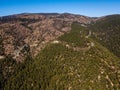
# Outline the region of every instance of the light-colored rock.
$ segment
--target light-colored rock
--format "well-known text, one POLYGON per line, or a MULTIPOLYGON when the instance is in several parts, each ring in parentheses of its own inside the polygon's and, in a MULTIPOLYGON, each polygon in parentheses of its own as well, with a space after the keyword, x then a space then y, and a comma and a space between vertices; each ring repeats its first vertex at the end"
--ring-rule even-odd
POLYGON ((0 59, 4 59, 6 57, 4 56, 0 56, 0 59))

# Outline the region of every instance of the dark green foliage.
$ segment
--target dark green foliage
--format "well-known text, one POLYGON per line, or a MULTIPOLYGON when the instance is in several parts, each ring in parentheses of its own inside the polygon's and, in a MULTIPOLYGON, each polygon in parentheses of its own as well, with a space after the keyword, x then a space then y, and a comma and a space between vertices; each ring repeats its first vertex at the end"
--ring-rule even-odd
POLYGON ((94 24, 89 27, 89 29, 90 27, 92 32, 93 30, 93 38, 95 38, 106 47, 112 52, 119 57, 120 57, 120 15, 113 15, 105 17, 103 20, 98 21, 94 24))
POLYGON ((29 64, 32 60, 32 58, 29 54, 26 56, 25 63, 20 63, 18 62, 17 64, 16 60, 13 59, 10 55, 6 56, 6 58, 2 60, 0 60, 0 89, 4 89, 3 88, 6 82, 9 78, 10 76, 11 78, 11 76, 16 74, 22 70, 29 65, 27 65, 29 61, 29 64))
POLYGON ((79 23, 73 23, 72 25, 72 29, 70 33, 65 33, 63 36, 59 37, 59 40, 67 42, 70 44, 74 44, 74 46, 76 46, 85 47, 87 42, 89 42, 85 37, 87 34, 88 30, 84 27, 80 26, 79 23))
POLYGON ((0 36, 0 55, 3 55, 4 53, 3 43, 3 39, 1 35, 0 36))
POLYGON ((111 53, 104 47, 95 41, 94 41, 90 38, 85 38, 87 31, 82 27, 77 24, 73 24, 71 32, 60 37, 59 40, 67 42, 70 44, 73 43, 78 47, 82 48, 81 47, 83 44, 83 47, 87 47, 86 44, 88 43, 84 43, 84 40, 87 41, 92 42, 96 45, 90 48, 86 51, 83 50, 77 51, 74 50, 74 46, 71 48, 67 48, 64 44, 60 43, 56 44, 50 44, 45 47, 37 56, 34 60, 27 60, 23 65, 13 76, 9 78, 5 85, 4 90, 70 90, 68 89, 75 90, 111 90, 120 89, 119 81, 119 77, 120 73, 117 72, 120 70, 120 61, 116 56, 111 53), (82 38, 79 36, 83 36, 83 42, 81 39, 79 40, 78 38, 82 38), (72 36, 73 40, 68 39, 72 36), (83 34, 78 33, 80 32, 81 30, 83 34), (75 39, 78 39, 77 42, 75 39), (113 87, 111 84, 112 81, 113 87))
POLYGON ((0 61, 0 88, 3 87, 3 86, 6 81, 14 72, 18 66, 17 65, 15 60, 13 60, 11 56, 7 56, 5 59, 1 60, 0 61))

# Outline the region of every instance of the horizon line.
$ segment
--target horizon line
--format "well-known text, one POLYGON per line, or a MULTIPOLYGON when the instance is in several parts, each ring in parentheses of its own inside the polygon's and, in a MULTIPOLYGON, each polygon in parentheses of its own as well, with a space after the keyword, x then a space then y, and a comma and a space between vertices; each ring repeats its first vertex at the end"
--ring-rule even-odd
POLYGON ((22 13, 16 13, 3 15, 0 15, 0 17, 12 16, 16 15, 29 14, 70 14, 83 16, 90 17, 102 17, 112 15, 120 15, 120 13, 117 13, 107 14, 99 16, 91 16, 78 13, 64 12, 32 12, 34 13, 30 12, 22 12, 24 13, 20 12, 22 13))

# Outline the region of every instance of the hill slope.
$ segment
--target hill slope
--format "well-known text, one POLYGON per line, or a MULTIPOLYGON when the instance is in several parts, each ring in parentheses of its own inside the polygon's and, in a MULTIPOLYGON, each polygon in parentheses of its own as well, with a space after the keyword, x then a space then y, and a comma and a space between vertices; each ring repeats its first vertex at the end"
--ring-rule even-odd
POLYGON ((90 26, 91 30, 93 33, 93 37, 97 39, 100 43, 106 47, 112 52, 119 57, 120 57, 120 15, 110 15, 105 17, 104 17, 100 19, 96 22, 90 26))
POLYGON ((10 55, 18 62, 20 62, 24 61, 25 57, 26 57, 26 53, 30 53, 30 55, 34 57, 35 56, 38 54, 41 49, 42 48, 50 41, 55 39, 62 35, 66 32, 68 32, 72 29, 70 27, 73 21, 74 22, 78 22, 82 24, 88 24, 94 20, 92 18, 79 15, 70 14, 66 13, 62 14, 52 13, 37 13, 39 14, 22 13, 24 14, 20 14, 8 16, 0 17, 0 41, 2 38, 2 48, 1 47, 1 40, 0 43, 0 50, 4 49, 4 51, 2 50, 2 52, 0 51, 0 56, 4 57, 8 55, 10 55), (24 49, 26 48, 30 50, 28 50, 24 49))
POLYGON ((30 61, 27 63, 25 63, 24 67, 22 70, 18 70, 7 82, 4 87, 4 90, 22 90, 26 89, 29 90, 119 90, 120 88, 120 60, 112 53, 107 49, 94 40, 93 40, 89 34, 89 30, 88 30, 84 27, 80 26, 80 25, 76 23, 72 25, 72 29, 70 33, 67 33, 54 41, 50 42, 37 56, 34 60, 30 61))
POLYGON ((34 57, 51 41, 57 38, 65 33, 67 33, 71 31, 71 24, 74 22, 78 22, 85 26, 94 20, 94 19, 85 16, 77 15, 66 13, 61 14, 53 13, 34 13, 36 14, 28 13, 24 13, 22 14, 12 15, 8 16, 0 17, 0 89, 2 88, 4 84, 10 76, 14 74, 19 68, 21 69, 25 67, 24 65, 22 66, 20 65, 24 63, 24 59, 25 61, 27 58, 29 63, 29 59, 33 58, 34 57))

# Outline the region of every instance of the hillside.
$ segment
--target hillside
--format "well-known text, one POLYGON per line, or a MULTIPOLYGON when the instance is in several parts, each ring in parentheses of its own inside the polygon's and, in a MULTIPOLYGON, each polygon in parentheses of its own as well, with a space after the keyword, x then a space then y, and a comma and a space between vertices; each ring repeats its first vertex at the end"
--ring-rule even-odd
POLYGON ((0 90, 119 90, 120 88, 120 47, 120 15, 110 15, 102 17, 97 18, 71 14, 67 13, 60 14, 58 13, 24 13, 20 14, 12 15, 8 16, 0 17, 0 90))
POLYGON ((66 32, 69 32, 71 29, 71 27, 70 27, 73 22, 78 22, 84 25, 88 24, 93 21, 95 20, 91 18, 79 15, 77 15, 66 13, 61 14, 53 13, 38 13, 34 14, 30 13, 25 13, 21 14, 13 15, 8 16, 0 17, 0 38, 2 41, 2 47, 0 46, 1 49, 3 49, 5 50, 1 53, 0 54, 1 57, 5 57, 9 55, 11 55, 17 62, 21 62, 24 61, 25 58, 27 53, 29 53, 33 57, 37 55, 41 49, 42 48, 50 41, 55 39, 62 35, 66 32))
POLYGON ((45 48, 48 43, 57 38, 65 33, 69 33, 71 30, 71 24, 74 22, 79 22, 80 24, 85 26, 91 22, 95 20, 93 19, 85 16, 77 15, 66 13, 61 14, 55 13, 24 13, 20 14, 12 15, 8 16, 0 17, 0 89, 2 88, 4 84, 10 76, 15 74, 14 73, 19 69, 23 69, 24 67, 24 65, 23 64, 28 61, 28 62, 33 58, 44 48, 45 48))
POLYGON ((120 61, 118 57, 117 57, 111 52, 106 48, 97 42, 96 40, 92 39, 92 37, 89 33, 89 30, 85 27, 84 27, 77 23, 73 23, 71 27, 71 31, 48 43, 45 48, 41 50, 39 54, 34 59, 30 60, 26 60, 22 67, 25 67, 17 70, 15 74, 10 77, 5 84, 4 89, 5 90, 27 90, 77 90, 119 90, 120 88, 120 61))
POLYGON ((112 52, 119 57, 120 57, 120 15, 108 15, 110 16, 106 16, 101 18, 91 25, 90 26, 89 28, 91 28, 91 30, 93 33, 93 38, 97 39, 100 43, 106 47, 112 52))

